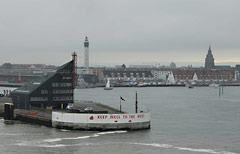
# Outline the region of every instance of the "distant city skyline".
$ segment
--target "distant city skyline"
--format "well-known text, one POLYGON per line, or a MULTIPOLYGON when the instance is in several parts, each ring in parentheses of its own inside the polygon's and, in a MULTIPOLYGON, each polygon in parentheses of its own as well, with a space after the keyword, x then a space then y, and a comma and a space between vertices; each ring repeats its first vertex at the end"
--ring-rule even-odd
POLYGON ((14 1, 0 0, 0 65, 7 62, 13 63, 42 64, 60 65, 71 59, 71 53, 76 51, 78 55, 78 66, 83 66, 84 52, 83 42, 87 35, 90 43, 89 52, 89 66, 103 65, 140 64, 160 64, 164 65, 174 62, 179 66, 182 65, 204 66, 204 62, 208 49, 210 43, 212 47, 212 51, 216 65, 221 64, 228 64, 233 66, 240 63, 240 52, 239 40, 240 32, 239 30, 240 22, 238 18, 240 11, 238 7, 240 4, 240 0, 194 0, 171 0, 167 1, 159 0, 125 0, 117 1, 111 0, 93 1, 83 0, 76 1, 40 0, 33 1, 29 0, 14 1))

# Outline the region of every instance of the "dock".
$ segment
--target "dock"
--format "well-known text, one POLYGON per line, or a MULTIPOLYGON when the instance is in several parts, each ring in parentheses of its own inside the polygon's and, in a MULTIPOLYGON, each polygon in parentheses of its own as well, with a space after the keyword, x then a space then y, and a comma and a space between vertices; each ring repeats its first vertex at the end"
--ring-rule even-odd
MULTIPOLYGON (((31 123, 45 126, 50 127, 52 127, 52 113, 53 111, 61 113, 66 113, 70 112, 64 109, 64 110, 57 109, 59 110, 49 110, 41 108, 31 107, 30 106, 29 110, 19 109, 15 109, 14 112, 14 120, 17 120, 22 121, 27 123, 31 123)), ((103 104, 90 101, 78 101, 74 103, 74 106, 82 111, 81 113, 84 113, 84 110, 87 107, 92 107, 94 110, 95 111, 90 113, 100 113, 102 112, 112 114, 116 114, 120 113, 120 111, 109 106, 103 104)), ((4 104, 7 103, 12 103, 12 102, 11 98, 7 97, 1 97, 0 100, 0 117, 4 117, 4 104)))

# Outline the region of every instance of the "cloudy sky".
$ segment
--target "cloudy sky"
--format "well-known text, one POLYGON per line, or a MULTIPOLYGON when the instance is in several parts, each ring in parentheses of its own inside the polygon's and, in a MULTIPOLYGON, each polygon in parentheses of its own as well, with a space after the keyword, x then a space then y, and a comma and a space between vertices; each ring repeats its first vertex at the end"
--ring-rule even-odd
POLYGON ((78 55, 78 64, 83 66, 83 55, 84 49, 83 44, 85 36, 89 36, 90 46, 90 65, 132 64, 146 64, 170 62, 183 63, 203 63, 208 49, 209 44, 211 44, 214 57, 216 62, 240 62, 240 21, 239 17, 240 13, 240 0, 0 0, 0 65, 6 62, 17 63, 42 63, 58 65, 62 64, 71 59, 71 52, 76 51, 78 55))

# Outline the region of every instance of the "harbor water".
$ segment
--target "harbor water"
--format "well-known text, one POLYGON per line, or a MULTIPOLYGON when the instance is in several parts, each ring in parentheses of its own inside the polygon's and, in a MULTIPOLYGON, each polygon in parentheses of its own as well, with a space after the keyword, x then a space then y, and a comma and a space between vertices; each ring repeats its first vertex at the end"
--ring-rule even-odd
MULTIPOLYGON (((49 154, 58 153, 63 154, 67 153, 112 154, 124 153, 135 154, 205 154, 240 154, 240 87, 224 87, 223 95, 219 96, 219 89, 211 87, 195 87, 190 89, 185 87, 146 87, 142 88, 116 88, 107 91, 102 88, 82 89, 75 90, 75 100, 85 100, 99 102, 119 109, 121 96, 125 101, 121 101, 122 110, 130 113, 135 111, 135 92, 138 91, 138 98, 139 110, 151 110, 151 129, 139 131, 109 131, 105 132, 89 131, 82 131, 58 129, 15 121, 5 121, 0 118, 0 154, 11 154, 15 153, 22 154, 49 154)), ((0 92, 5 88, 1 87, 0 92)))

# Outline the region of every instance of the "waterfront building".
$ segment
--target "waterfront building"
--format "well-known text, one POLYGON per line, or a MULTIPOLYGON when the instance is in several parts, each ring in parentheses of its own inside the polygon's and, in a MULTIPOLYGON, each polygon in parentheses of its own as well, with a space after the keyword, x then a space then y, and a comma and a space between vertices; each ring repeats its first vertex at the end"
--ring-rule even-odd
POLYGON ((235 68, 237 76, 237 79, 239 82, 240 78, 240 65, 239 64, 235 66, 235 68))
POLYGON ((189 70, 183 69, 185 70, 179 69, 174 69, 173 72, 173 76, 174 74, 175 81, 180 82, 196 81, 199 82, 210 82, 229 82, 236 81, 236 71, 232 69, 226 70, 217 70, 213 69, 211 70, 201 69, 189 70))
POLYGON ((12 100, 15 107, 16 108, 23 109, 27 109, 31 106, 36 107, 47 108, 45 107, 52 108, 57 108, 66 107, 69 103, 73 103, 73 91, 76 85, 76 55, 74 52, 73 57, 73 59, 67 63, 61 66, 56 70, 54 72, 48 73, 44 75, 39 78, 34 80, 15 90, 11 93, 12 100))
POLYGON ((209 48, 208 53, 205 59, 205 69, 213 69, 214 67, 214 60, 213 55, 211 50, 211 46, 209 44, 209 48))
POLYGON ((97 68, 98 67, 94 68, 89 68, 89 74, 94 75, 96 75, 98 78, 99 82, 102 82, 100 83, 104 82, 104 77, 103 70, 104 72, 105 68, 99 68, 101 67, 97 68))
POLYGON ((57 68, 56 67, 51 65, 39 64, 14 64, 6 63, 0 67, 0 82, 13 83, 24 83, 29 82, 49 72, 50 72, 57 68))
POLYGON ((155 80, 159 80, 165 82, 166 82, 168 77, 171 72, 171 70, 169 69, 155 69, 151 71, 153 75, 154 79, 155 80))
POLYGON ((132 69, 128 68, 130 69, 107 69, 103 71, 104 76, 104 80, 107 80, 107 78, 110 78, 111 81, 114 82, 135 81, 137 82, 144 81, 152 81, 154 80, 153 76, 151 72, 151 70, 137 69, 132 69))
POLYGON ((37 78, 38 78, 44 74, 43 72, 24 72, 18 71, 4 70, 0 70, 0 82, 13 83, 24 83, 29 82, 37 78))
POLYGON ((216 65, 215 64, 214 69, 220 70, 224 70, 231 69, 231 66, 229 65, 216 65))

